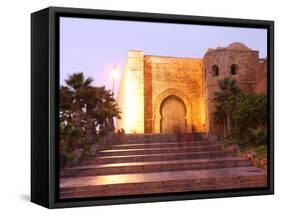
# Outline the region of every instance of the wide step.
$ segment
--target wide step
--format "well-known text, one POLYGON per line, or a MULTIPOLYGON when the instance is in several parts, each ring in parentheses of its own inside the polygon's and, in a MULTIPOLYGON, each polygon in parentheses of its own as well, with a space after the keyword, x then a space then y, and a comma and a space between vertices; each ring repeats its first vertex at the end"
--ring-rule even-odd
POLYGON ((211 152, 216 151, 220 151, 221 149, 219 145, 215 145, 211 146, 205 146, 189 147, 185 146, 181 147, 165 148, 164 147, 160 148, 152 148, 146 149, 148 148, 140 149, 118 149, 100 150, 97 155, 98 156, 114 156, 133 155, 151 154, 155 154, 174 153, 185 153, 200 152, 204 152, 208 151, 211 152))
POLYGON ((217 168, 236 167, 251 166, 251 162, 244 158, 232 157, 228 157, 230 158, 208 159, 184 160, 159 161, 151 162, 138 162, 122 163, 118 163, 95 165, 89 165, 79 166, 72 168, 66 169, 61 175, 62 177, 85 176, 109 175, 116 174, 146 173, 151 172, 176 171, 179 170, 209 169, 217 168))
POLYGON ((267 187, 267 177, 266 170, 255 168, 248 159, 237 157, 234 153, 224 152, 220 146, 207 139, 207 135, 200 133, 192 133, 179 136, 174 134, 140 134, 126 135, 115 141, 99 146, 96 154, 91 158, 83 160, 80 164, 62 170, 60 174, 60 199, 94 197, 128 195, 152 194, 178 192, 200 191, 224 189, 267 187))
POLYGON ((205 141, 201 141, 189 142, 184 141, 180 142, 162 142, 144 143, 139 143, 117 144, 104 145, 99 147, 100 150, 117 149, 134 149, 153 148, 168 148, 187 147, 208 146, 211 146, 205 141))
POLYGON ((94 159, 92 159, 86 160, 82 162, 83 165, 92 164, 114 163, 140 162, 159 161, 175 160, 194 159, 208 159, 215 158, 230 157, 234 155, 231 153, 226 153, 222 151, 215 151, 211 152, 207 151, 208 152, 200 152, 184 153, 154 154, 133 155, 119 156, 108 156, 98 157, 94 159))
POLYGON ((62 178, 60 182, 60 198, 64 199, 71 198, 96 197, 107 196, 128 195, 162 193, 196 191, 209 190, 243 188, 249 188, 266 187, 267 183, 266 171, 253 167, 239 167, 237 168, 205 169, 203 170, 191 170, 168 172, 159 172, 135 174, 110 175, 86 177, 68 178, 62 178))
POLYGON ((205 139, 203 134, 201 133, 191 133, 187 134, 178 134, 180 135, 172 134, 129 134, 125 135, 122 139, 122 143, 126 144, 127 143, 145 143, 160 142, 164 142, 183 141, 181 140, 188 141, 201 141, 205 139))

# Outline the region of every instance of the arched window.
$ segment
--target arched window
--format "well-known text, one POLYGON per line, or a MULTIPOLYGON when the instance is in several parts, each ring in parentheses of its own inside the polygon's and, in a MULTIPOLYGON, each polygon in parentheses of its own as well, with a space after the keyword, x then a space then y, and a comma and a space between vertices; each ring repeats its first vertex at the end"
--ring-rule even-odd
POLYGON ((212 71, 211 72, 212 76, 218 76, 219 74, 219 67, 217 65, 213 65, 212 67, 212 71))
POLYGON ((230 74, 232 75, 236 75, 237 73, 238 66, 236 64, 232 64, 230 70, 230 74))

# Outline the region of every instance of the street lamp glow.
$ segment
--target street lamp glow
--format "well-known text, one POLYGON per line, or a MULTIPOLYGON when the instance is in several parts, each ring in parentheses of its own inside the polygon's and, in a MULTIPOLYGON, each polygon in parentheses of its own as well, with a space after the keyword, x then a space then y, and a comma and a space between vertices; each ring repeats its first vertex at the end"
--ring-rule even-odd
POLYGON ((114 68, 112 72, 112 76, 113 80, 114 80, 118 79, 119 75, 119 73, 118 69, 116 65, 114 65, 114 68))

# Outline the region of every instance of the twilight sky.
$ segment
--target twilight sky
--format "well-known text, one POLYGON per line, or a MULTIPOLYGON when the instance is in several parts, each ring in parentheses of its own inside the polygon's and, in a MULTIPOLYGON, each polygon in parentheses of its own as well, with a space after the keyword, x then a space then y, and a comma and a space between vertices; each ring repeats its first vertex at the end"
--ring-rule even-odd
MULTIPOLYGON (((111 72, 116 63, 120 74, 126 60, 127 50, 143 50, 145 55, 155 55, 198 58, 202 58, 208 48, 215 48, 219 46, 223 47, 228 45, 233 42, 242 42, 250 48, 255 50, 259 50, 261 58, 266 57, 267 43, 267 33, 265 29, 223 27, 177 24, 153 23, 145 22, 123 21, 77 18, 60 18, 60 83, 65 84, 64 80, 67 79, 68 75, 77 72, 83 72, 86 77, 93 77, 95 86, 105 85, 107 89, 112 89, 112 83, 111 72)), ((119 86, 117 81, 115 87, 115 93, 117 93, 119 86)))

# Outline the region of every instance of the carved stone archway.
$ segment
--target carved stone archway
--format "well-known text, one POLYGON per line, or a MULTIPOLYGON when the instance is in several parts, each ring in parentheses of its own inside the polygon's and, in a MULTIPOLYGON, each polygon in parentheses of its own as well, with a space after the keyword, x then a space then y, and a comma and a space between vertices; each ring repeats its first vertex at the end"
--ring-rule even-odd
POLYGON ((160 132, 163 133, 171 133, 186 132, 187 125, 186 118, 186 108, 183 102, 180 98, 173 95, 165 98, 162 103, 160 108, 161 112, 161 123, 160 132))
POLYGON ((182 90, 174 88, 169 88, 171 89, 167 89, 158 95, 155 100, 153 106, 153 132, 156 133, 160 133, 161 121, 161 105, 163 101, 166 98, 173 95, 180 98, 183 102, 185 106, 186 110, 186 113, 185 120, 187 123, 187 132, 191 132, 192 130, 192 117, 191 112, 192 114, 192 109, 191 102, 189 98, 182 90))

